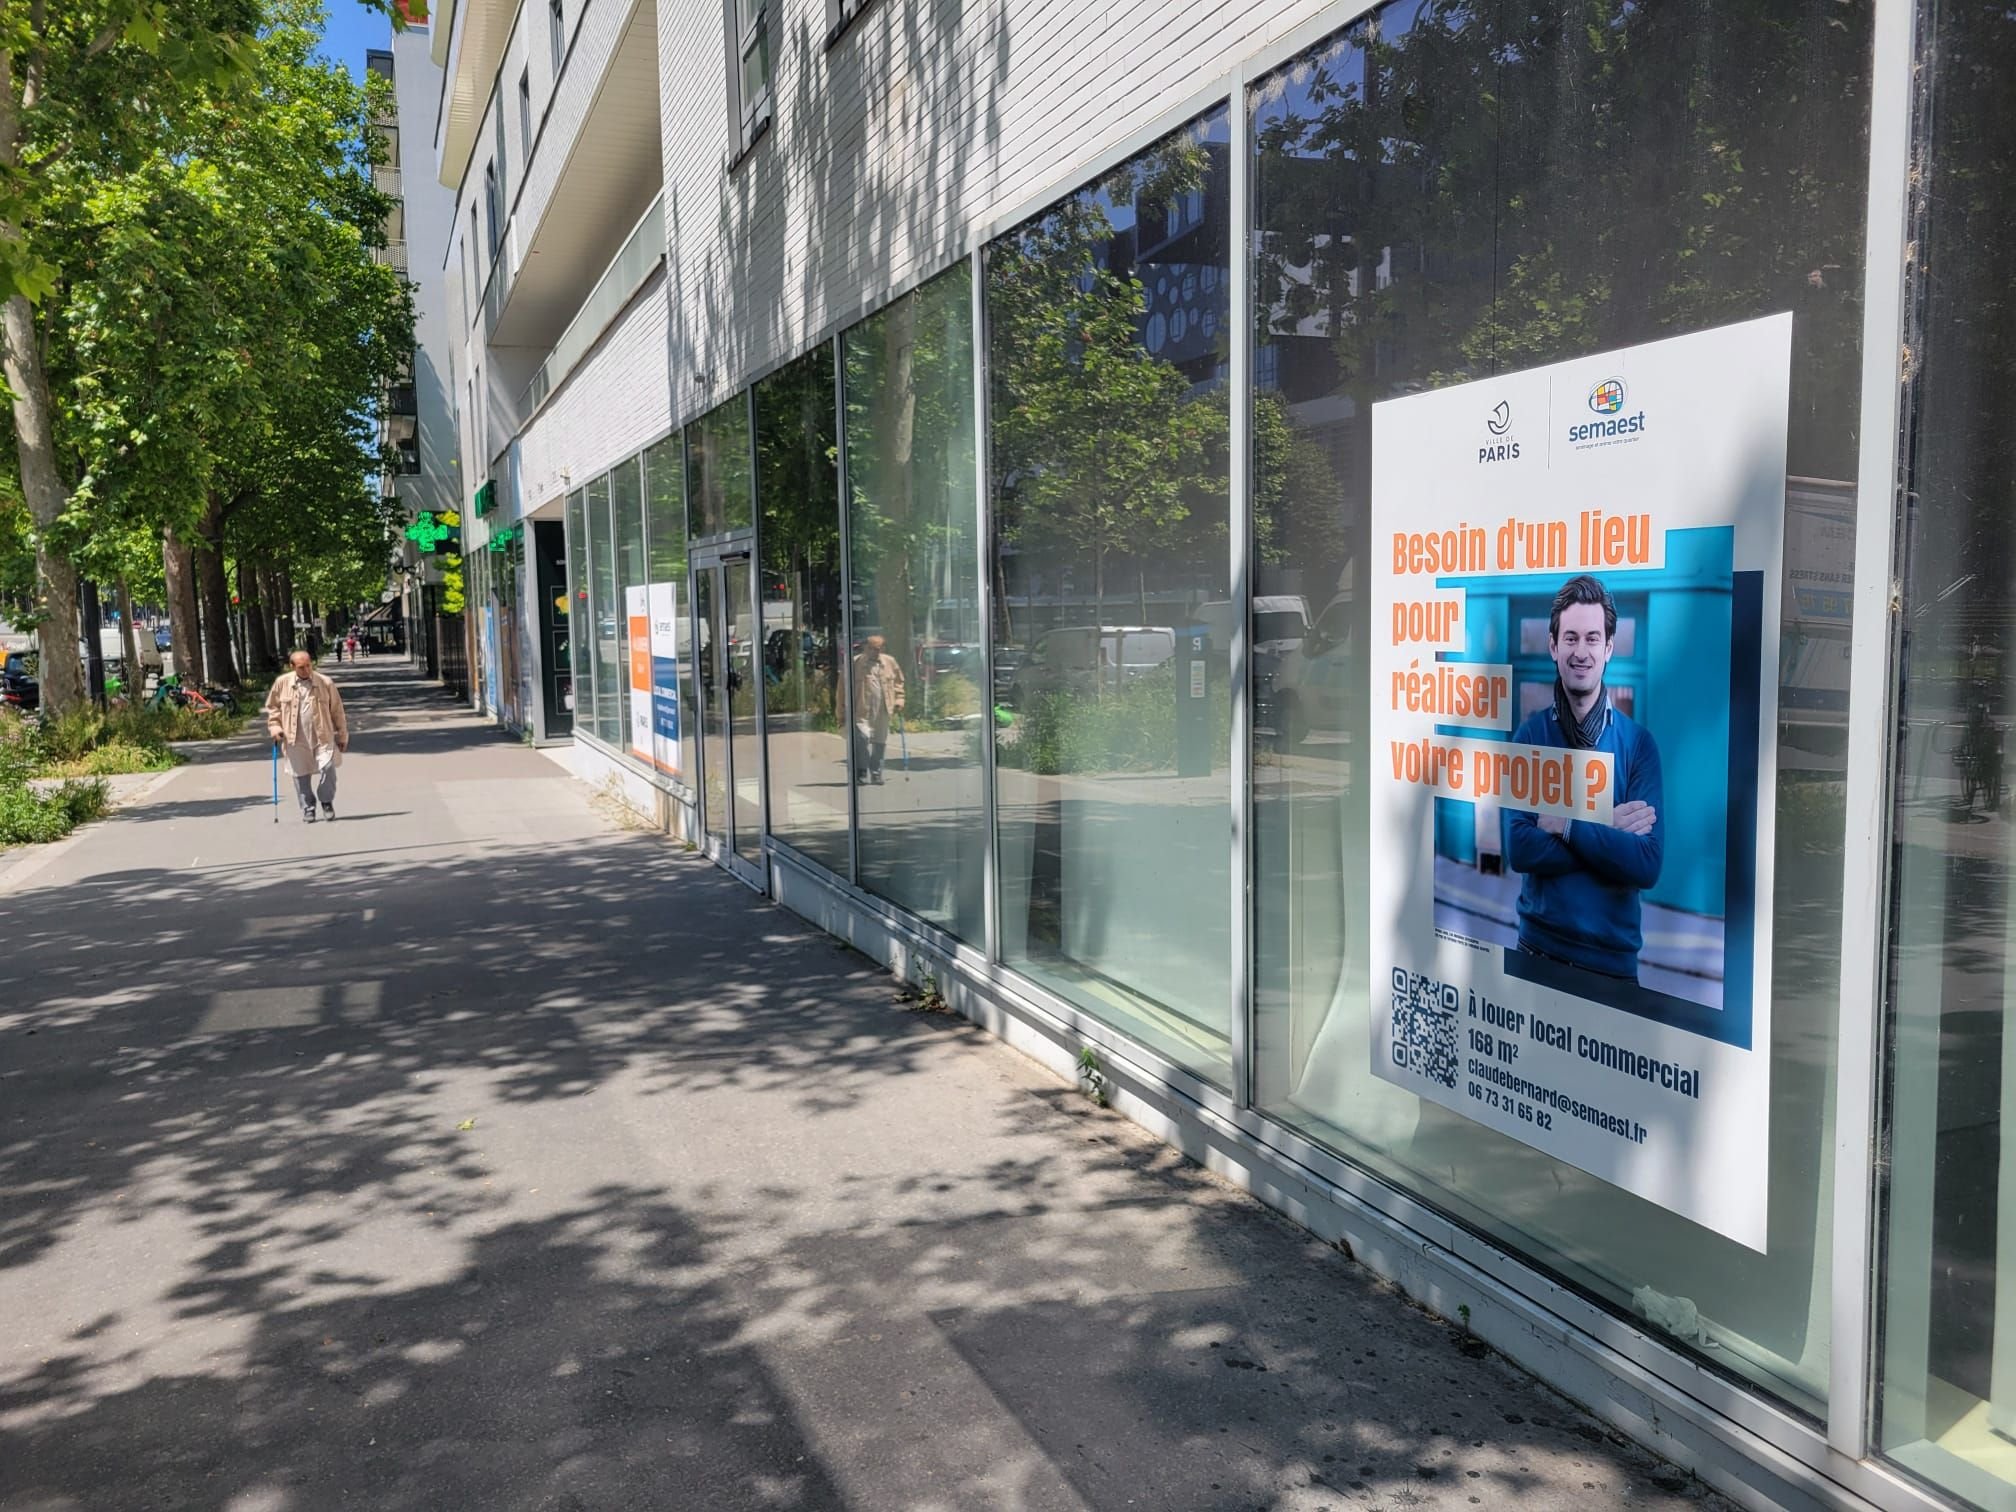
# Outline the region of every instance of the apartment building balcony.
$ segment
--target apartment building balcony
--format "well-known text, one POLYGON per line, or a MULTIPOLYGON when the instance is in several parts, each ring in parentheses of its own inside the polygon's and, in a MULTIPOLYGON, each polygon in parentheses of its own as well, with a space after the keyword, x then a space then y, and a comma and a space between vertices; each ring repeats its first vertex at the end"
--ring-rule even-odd
MULTIPOLYGON (((492 346, 550 349, 570 327, 604 275, 631 241, 663 185, 658 102, 657 6, 654 0, 615 1, 608 9, 586 12, 537 137, 536 149, 517 184, 504 237, 504 249, 484 293, 484 329, 492 346)), ((654 259, 664 251, 662 215, 658 227, 654 259)))
POLYGON ((662 195, 649 208, 561 335, 521 396, 518 413, 528 418, 588 352, 662 262, 666 253, 662 195))
POLYGON ((391 266, 403 273, 409 270, 409 255, 407 242, 400 240, 390 242, 383 248, 377 249, 374 253, 374 260, 391 266))
POLYGON ((403 197, 403 176, 401 167, 386 165, 378 165, 372 169, 374 187, 381 193, 394 198, 403 197))
POLYGON ((418 417, 416 386, 411 383, 393 384, 387 391, 386 411, 391 415, 405 417, 418 417))
POLYGON ((442 92, 435 139, 442 183, 459 186, 475 147, 493 89, 495 77, 520 8, 516 0, 460 0, 448 14, 437 36, 446 35, 442 92))

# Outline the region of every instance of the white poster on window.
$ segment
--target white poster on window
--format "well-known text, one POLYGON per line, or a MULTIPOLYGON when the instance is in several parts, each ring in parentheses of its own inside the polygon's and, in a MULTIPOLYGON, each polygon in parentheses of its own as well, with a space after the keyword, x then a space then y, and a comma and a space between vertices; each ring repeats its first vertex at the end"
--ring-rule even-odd
POLYGON ((683 777, 678 684, 678 613, 676 585, 669 581, 650 584, 648 592, 649 616, 650 698, 653 738, 650 756, 659 770, 676 777, 683 777))
POLYGON ((1373 408, 1369 743, 1372 1060, 1378 1076, 1761 1251, 1766 1246, 1775 734, 1792 316, 1782 315, 1381 403, 1373 408))

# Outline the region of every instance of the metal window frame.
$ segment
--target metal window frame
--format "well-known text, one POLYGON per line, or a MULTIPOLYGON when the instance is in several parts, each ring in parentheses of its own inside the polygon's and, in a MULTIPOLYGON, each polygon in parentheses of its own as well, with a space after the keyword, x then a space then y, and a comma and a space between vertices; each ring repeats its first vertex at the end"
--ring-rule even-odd
MULTIPOLYGON (((757 427, 755 383, 744 390, 751 512, 747 569, 752 613, 751 675, 755 688, 755 740, 760 812, 757 818, 753 850, 757 869, 763 873, 765 892, 768 888, 766 854, 771 842, 771 787, 767 728, 768 714, 764 659, 767 634, 764 621, 762 558, 763 510, 757 427)), ((731 748, 730 769, 734 773, 737 765, 731 748)), ((732 741, 732 705, 729 737, 732 741)))
POLYGON ((981 727, 985 734, 981 746, 983 840, 982 853, 982 951, 990 966, 1001 963, 998 807, 993 644, 995 617, 993 560, 995 553, 991 455, 989 440, 989 329, 985 299, 986 249, 978 246, 968 254, 974 434, 973 441, 975 502, 976 608, 981 649, 981 727))
POLYGON ((1844 878, 1836 1056, 1828 1445, 1857 1461, 1871 1454, 1876 1426, 1876 1349, 1880 1333, 1878 1256, 1880 1108, 1885 1055, 1893 778, 1896 757, 1894 715, 1902 489, 1903 358, 1909 303, 1918 20, 1916 0, 1875 0, 1866 213, 1860 420, 1844 829, 1844 878))
POLYGON ((851 550, 852 515, 846 413, 845 331, 836 331, 826 338, 833 354, 834 374, 836 459, 841 583, 841 642, 839 652, 841 693, 838 701, 842 716, 847 778, 847 884, 858 887, 859 865, 859 792, 855 777, 852 697, 853 677, 853 584, 851 550))
POLYGON ((1229 84, 1228 269, 1231 329, 1228 368, 1229 597, 1234 607, 1232 644, 1228 649, 1228 676, 1232 695, 1230 764, 1233 787, 1231 817, 1230 951, 1232 1100, 1236 1109, 1251 1109, 1254 1020, 1251 995, 1253 926, 1251 877, 1252 759, 1251 641, 1252 530, 1251 423, 1253 326, 1250 257, 1252 230, 1250 119, 1244 67, 1236 65, 1229 84))

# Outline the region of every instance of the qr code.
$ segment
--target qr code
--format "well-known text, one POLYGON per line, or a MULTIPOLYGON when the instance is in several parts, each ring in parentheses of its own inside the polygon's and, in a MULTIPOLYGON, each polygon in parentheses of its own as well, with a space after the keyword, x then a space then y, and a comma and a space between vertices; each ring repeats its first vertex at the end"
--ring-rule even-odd
POLYGON ((1392 1057, 1396 1066, 1403 1067, 1452 1089, 1456 1085, 1458 1064, 1458 989, 1452 984, 1439 982, 1424 975, 1395 968, 1392 973, 1392 1057))

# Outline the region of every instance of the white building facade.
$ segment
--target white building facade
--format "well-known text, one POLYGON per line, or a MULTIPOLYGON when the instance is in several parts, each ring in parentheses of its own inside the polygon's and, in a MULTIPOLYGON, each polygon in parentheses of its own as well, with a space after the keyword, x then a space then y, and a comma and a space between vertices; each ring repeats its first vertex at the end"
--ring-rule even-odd
MULTIPOLYGON (((2016 1505, 2016 1191, 1999 1156, 2015 914, 2002 762, 2016 466, 1994 403, 2016 345, 1996 284, 1981 173, 2015 142, 1983 83, 2016 62, 2016 28, 2001 11, 1871 0, 1718 0, 1616 11, 1284 0, 1074 7, 1043 0, 456 0, 429 42, 443 73, 433 149, 455 203, 444 250, 477 701, 761 890, 983 1022, 1750 1507, 2016 1505), (1407 548, 1407 524, 1447 505, 1393 438, 1444 389, 1495 383, 1457 460, 1555 467, 1688 353, 1733 340, 1773 343, 1761 492, 1731 529, 1613 555, 1592 599, 1466 564, 1433 570, 1456 631, 1415 666, 1480 665, 1516 703, 1494 739, 1573 701, 1560 647, 1565 602, 1603 610, 1601 712, 1666 751, 1653 867, 1628 884, 1599 869, 1608 938, 1549 950, 1540 885, 1601 822, 1563 813, 1539 865, 1495 804, 1394 794, 1373 729, 1412 695, 1372 671, 1405 635, 1373 610, 1440 546, 1407 548), (1457 1027, 1459 988, 1399 969, 1379 905, 1401 873, 1422 892, 1422 948, 1495 963, 1537 1009, 1656 1038, 1548 1037, 1521 1011, 1522 1066, 1457 1027), (1422 1013, 1446 1002, 1447 1101, 1419 1081, 1422 1013), (1741 1102, 1686 1090, 1700 1063, 1743 1066, 1741 1102), (1549 383, 1600 418, 1554 437, 1549 383), (1755 1194, 1744 1223, 1719 1221, 1718 1185, 1755 1194), (1420 826, 1420 855, 1395 850, 1392 813, 1420 826)), ((1603 507, 1622 513, 1718 455, 1712 426, 1651 476, 1611 452, 1603 507)), ((1422 721, 1424 748, 1476 729, 1466 718, 1422 721)), ((1737 386, 1695 383, 1689 413, 1710 414, 1737 386)), ((1471 526, 1519 525, 1486 487, 1471 526)))
MULTIPOLYGON (((387 162, 376 170, 378 188, 396 201, 382 256, 403 272, 413 287, 415 355, 407 381, 395 386, 388 409, 384 440, 394 464, 383 482, 387 493, 398 500, 400 517, 407 522, 455 510, 460 498, 460 467, 448 364, 451 350, 447 283, 435 250, 445 244, 451 229, 454 196, 432 171, 432 154, 421 122, 431 122, 443 73, 431 56, 431 34, 423 18, 394 33, 389 47, 367 53, 367 67, 392 82, 394 111, 379 125, 385 139, 387 162)), ((438 554, 422 552, 408 539, 396 547, 397 620, 401 637, 441 675, 440 651, 433 621, 441 599, 443 571, 438 554)))

